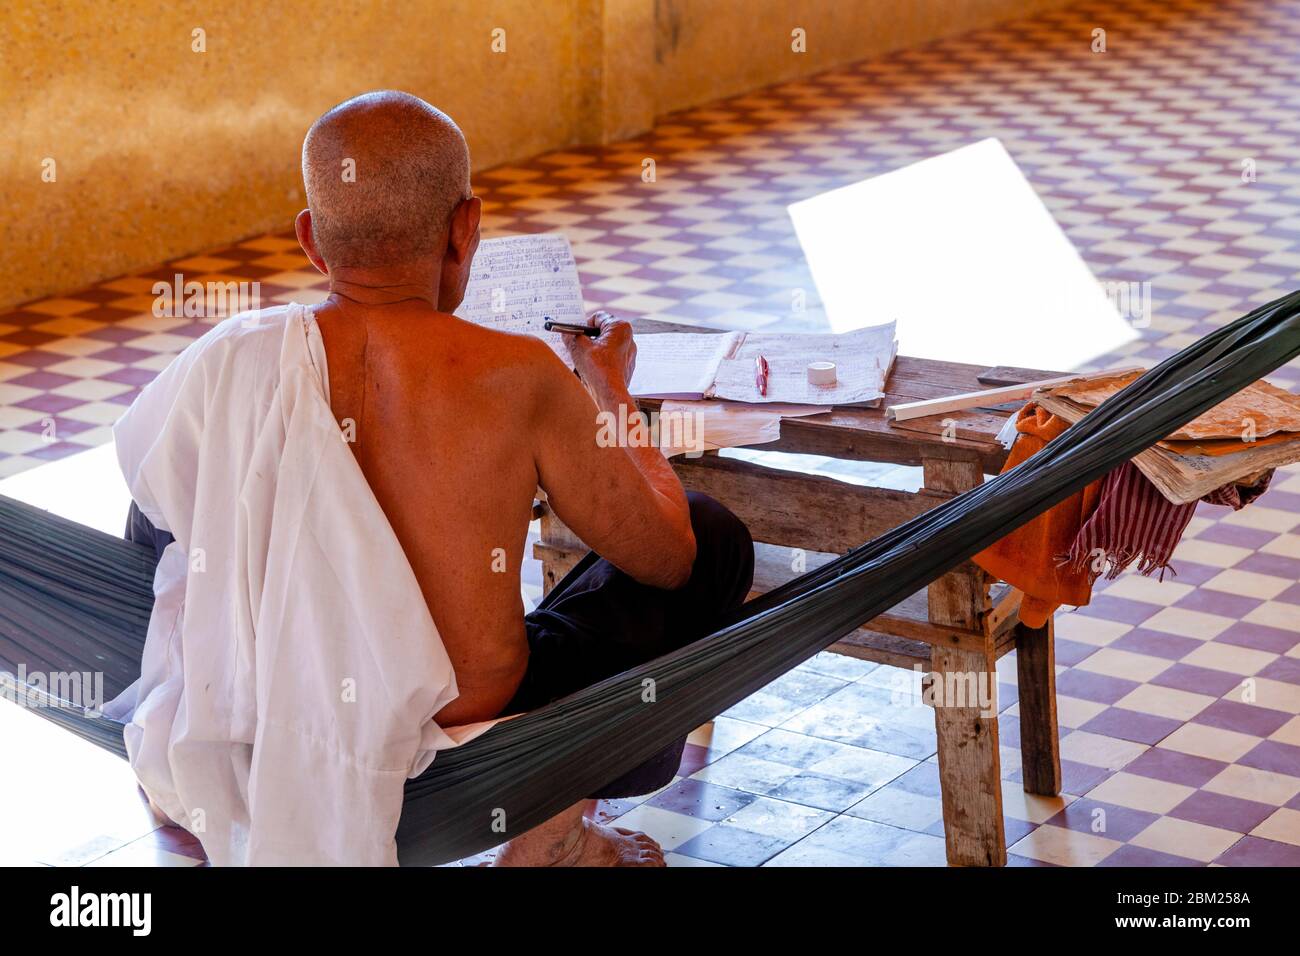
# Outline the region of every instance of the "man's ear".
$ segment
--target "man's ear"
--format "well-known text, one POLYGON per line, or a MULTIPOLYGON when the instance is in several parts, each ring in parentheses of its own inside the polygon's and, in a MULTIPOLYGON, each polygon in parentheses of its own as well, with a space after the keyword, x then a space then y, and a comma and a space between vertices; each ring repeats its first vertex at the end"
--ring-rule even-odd
POLYGON ((458 264, 464 263, 473 255, 481 219, 481 200, 476 196, 472 196, 459 204, 452 215, 448 232, 447 258, 458 264))
POLYGON ((304 208, 297 216, 295 220, 295 228, 296 236, 304 252, 313 265, 324 275, 329 275, 328 267, 316 248, 312 228, 312 222, 310 210, 304 208))

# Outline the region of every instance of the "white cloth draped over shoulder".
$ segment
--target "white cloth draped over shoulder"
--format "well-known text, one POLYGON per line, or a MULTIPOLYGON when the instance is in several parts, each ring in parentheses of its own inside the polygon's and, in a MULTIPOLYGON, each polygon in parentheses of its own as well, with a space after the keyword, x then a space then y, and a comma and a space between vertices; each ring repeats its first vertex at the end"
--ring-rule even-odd
POLYGON ((123 722, 131 764, 154 805, 198 837, 213 864, 393 865, 405 780, 425 770, 436 751, 471 739, 491 724, 443 730, 431 718, 457 695, 454 671, 408 561, 331 413, 323 343, 310 311, 297 304, 232 316, 190 346, 147 387, 114 429, 120 463, 134 499, 153 524, 176 537, 160 560, 140 679, 105 709, 123 722))

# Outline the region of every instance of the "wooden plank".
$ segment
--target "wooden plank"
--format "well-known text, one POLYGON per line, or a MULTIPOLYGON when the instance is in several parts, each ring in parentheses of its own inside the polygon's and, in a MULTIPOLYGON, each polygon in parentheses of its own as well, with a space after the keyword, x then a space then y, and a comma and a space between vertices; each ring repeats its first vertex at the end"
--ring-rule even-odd
MULTIPOLYGON (((917 664, 928 665, 931 655, 930 642, 912 635, 922 630, 932 640, 948 636, 928 626, 924 590, 906 598, 887 612, 868 622, 829 648, 833 652, 878 663, 910 669, 917 664)), ((799 552, 794 549, 765 543, 756 543, 754 582, 750 597, 765 593, 805 572, 814 570, 834 559, 835 555, 821 552, 799 552)))
POLYGON ((968 409, 1000 405, 1016 401, 1026 401, 1036 388, 1060 384, 1071 380, 1074 376, 1064 376, 1035 382, 947 395, 942 397, 889 405, 885 408, 887 420, 900 421, 951 413, 968 409))
MULTIPOLYGON (((1006 864, 1005 834, 1002 810, 996 695, 996 651, 990 634, 980 649, 936 646, 932 654, 931 677, 939 690, 934 708, 947 856, 951 865, 1001 866, 1006 864)), ((929 619, 935 625, 981 629, 991 608, 985 573, 969 562, 932 583, 928 590, 929 619)), ((929 460, 923 463, 926 488, 958 493, 981 484, 983 475, 978 462, 929 460)))
POLYGON ((879 633, 867 628, 860 628, 826 649, 831 652, 879 664, 910 670, 917 666, 927 667, 930 658, 931 646, 925 643, 893 635, 879 633))
POLYGON ((886 391, 892 393, 895 383, 903 388, 936 387, 944 390, 950 394, 955 387, 963 391, 975 391, 980 385, 978 377, 983 370, 980 366, 911 356, 898 356, 886 391))
POLYGON ((575 551, 582 553, 589 549, 581 540, 552 510, 547 502, 541 502, 541 513, 539 517, 539 532, 542 540, 558 548, 575 551))
POLYGON ((983 483, 984 474, 977 461, 970 458, 964 459, 928 459, 923 459, 923 474, 925 490, 950 495, 957 495, 977 487, 983 483))
POLYGON ((991 387, 1019 384, 1052 377, 1063 373, 1039 369, 1007 366, 997 366, 985 370, 977 374, 976 378, 981 384, 991 387))
POLYGON ((1110 377, 1134 371, 1134 366, 1121 369, 1114 369, 1093 373, 1073 373, 1022 383, 991 388, 985 388, 957 394, 950 393, 943 397, 885 405, 886 418, 895 421, 901 421, 957 412, 966 409, 995 406, 1013 402, 1025 402, 1038 388, 1046 388, 1074 381, 1100 377, 1110 377))
POLYGON ((1055 684, 1054 636, 1050 617, 1044 628, 1034 629, 1018 623, 1015 629, 1016 659, 1017 663, 1023 784, 1026 792, 1050 796, 1058 795, 1062 786, 1055 684))
POLYGON ((707 456, 696 459, 675 459, 674 467, 685 488, 708 494, 727 506, 747 525, 755 541, 776 543, 809 551, 843 553, 944 502, 949 495, 926 491, 915 493, 849 484, 829 477, 774 469, 741 460, 707 456))
POLYGON ((586 549, 578 550, 571 550, 536 542, 533 548, 533 557, 542 563, 542 578, 543 594, 548 594, 578 562, 586 554, 586 549))
MULTIPOLYGON (((987 637, 981 624, 968 628, 930 623, 927 590, 923 589, 907 597, 866 624, 872 632, 906 639, 918 645, 936 645, 982 650, 987 646, 987 637)), ((754 594, 765 593, 807 571, 815 570, 836 556, 817 552, 801 552, 775 545, 760 543, 755 545, 754 594)), ((1008 589, 1005 585, 997 585, 993 592, 1000 599, 1008 589)), ((918 647, 912 647, 913 655, 921 654, 928 662, 929 652, 918 647)), ((1015 645, 1008 640, 1004 653, 1015 645)))
POLYGON ((931 583, 927 589, 927 610, 931 629, 946 630, 953 634, 952 639, 932 642, 993 654, 995 645, 983 628, 983 615, 990 610, 988 580, 982 569, 970 562, 965 562, 956 569, 931 583))
MULTIPOLYGON (((944 415, 890 422, 892 428, 936 437, 953 445, 952 439, 963 440, 965 448, 975 443, 982 443, 988 434, 997 435, 1011 412, 968 409, 944 415)), ((984 448, 975 448, 976 453, 983 456, 984 448)), ((988 472, 996 474, 997 467, 988 472)))
MULTIPOLYGON (((929 619, 932 623, 955 626, 967 630, 982 630, 984 614, 990 610, 987 575, 971 562, 967 561, 930 585, 928 589, 929 619)), ((958 494, 978 486, 983 480, 982 466, 978 462, 926 459, 923 463, 925 490, 940 493, 958 494)), ((991 642, 987 650, 992 650, 991 642)))
POLYGON ((992 609, 986 617, 986 629, 991 633, 996 635, 1004 629, 1008 621, 1018 614, 1020 604, 1024 594, 1019 589, 1007 587, 1003 594, 995 598, 991 599, 992 609))
POLYGON ((995 440, 997 429, 990 429, 986 438, 975 439, 980 433, 972 430, 958 437, 955 442, 946 442, 942 435, 896 428, 880 417, 876 423, 846 422, 839 409, 827 415, 783 420, 779 440, 760 446, 764 450, 770 450, 912 466, 920 465, 923 456, 936 458, 978 455, 987 473, 994 474, 1000 471, 1009 452, 995 440))
POLYGON ((1019 623, 1018 610, 1017 614, 996 633, 992 637, 995 648, 995 656, 998 660, 1007 653, 1015 649, 1015 625, 1019 623))
MULTIPOLYGON (((979 619, 984 635, 984 648, 999 658, 1014 648, 1014 627, 1018 620, 1021 593, 995 580, 969 560, 928 588, 931 612, 929 620, 966 622, 979 619)), ((931 460, 922 465, 927 486, 944 489, 951 493, 959 493, 973 486, 982 467, 972 462, 940 461, 931 460)), ((953 641, 953 645, 978 649, 971 641, 953 641)))
POLYGON ((947 861, 954 866, 1003 866, 1006 862, 1005 835, 1002 806, 996 703, 988 712, 961 689, 982 684, 996 693, 996 675, 991 659, 982 654, 958 649, 934 648, 930 680, 938 682, 935 713, 947 861))
MULTIPOLYGON (((885 420, 881 409, 862 409, 836 406, 831 412, 782 420, 780 439, 752 447, 765 450, 818 455, 848 460, 919 466, 923 454, 932 457, 980 457, 987 473, 998 473, 1008 453, 995 439, 1005 417, 973 415, 964 423, 956 442, 947 441, 936 427, 905 430, 885 420)), ((662 404, 661 399, 637 399, 638 406, 647 412, 657 410, 662 404)))

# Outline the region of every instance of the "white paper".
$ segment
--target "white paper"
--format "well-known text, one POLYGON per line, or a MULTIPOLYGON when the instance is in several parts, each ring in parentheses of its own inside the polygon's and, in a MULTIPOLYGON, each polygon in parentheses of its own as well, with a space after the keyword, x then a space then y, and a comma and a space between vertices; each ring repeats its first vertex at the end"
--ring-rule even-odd
POLYGON ((636 363, 629 391, 635 397, 699 399, 707 395, 714 383, 720 363, 731 353, 744 338, 744 332, 721 334, 697 333, 653 333, 636 336, 636 363))
POLYGON ((831 407, 787 404, 747 405, 716 401, 685 401, 667 400, 662 403, 658 415, 658 443, 666 458, 680 454, 697 455, 704 451, 761 444, 779 440, 781 432, 781 419, 789 417, 800 417, 829 412, 831 407))
POLYGON ((993 366, 1006 365, 1066 371, 1077 369, 1138 339, 1137 328, 1150 323, 1149 294, 1141 294, 1143 273, 1121 276, 1125 287, 1102 288, 999 140, 988 139, 792 205, 788 209, 832 328, 836 333, 896 319, 900 351, 903 355, 993 366), (1147 315, 1136 309, 1128 279, 1136 285, 1147 315), (1116 303, 1127 310, 1122 319, 1116 303))
POLYGON ((462 303, 455 313, 459 318, 503 331, 531 334, 547 342, 566 364, 572 367, 563 334, 545 331, 545 319, 574 324, 586 324, 582 293, 576 265, 567 237, 558 233, 508 236, 482 240, 476 253, 462 303))
POLYGON ((741 402, 843 405, 862 405, 878 403, 884 394, 884 385, 896 353, 893 322, 837 335, 810 333, 749 333, 734 354, 720 364, 712 396, 741 402), (836 384, 827 386, 810 385, 807 380, 807 365, 819 361, 828 361, 836 364, 836 384), (760 395, 756 382, 757 358, 761 355, 766 359, 769 369, 766 395, 760 395))

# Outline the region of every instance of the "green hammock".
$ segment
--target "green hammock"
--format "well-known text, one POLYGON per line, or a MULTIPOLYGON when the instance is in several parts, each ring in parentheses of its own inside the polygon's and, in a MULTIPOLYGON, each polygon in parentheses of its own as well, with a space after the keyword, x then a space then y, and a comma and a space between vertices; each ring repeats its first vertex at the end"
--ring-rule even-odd
MULTIPOLYGON (((519 834, 636 766, 670 743, 713 717, 1216 404, 1300 354, 1300 292, 1293 292, 1204 337, 1151 370, 1021 465, 747 604, 725 628, 689 646, 499 725, 464 746, 440 753, 427 771, 409 782, 397 837, 400 860, 406 864, 436 864, 468 856, 503 842, 504 834, 494 827, 503 813, 510 834, 519 834), (642 702, 642 681, 655 680, 656 703, 642 702)), ((103 672, 109 699, 136 678, 152 600, 153 552, 0 497, 0 671, 103 672)), ((34 711, 110 751, 125 755, 121 725, 58 701, 34 711)))

